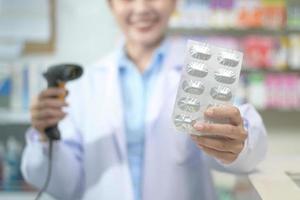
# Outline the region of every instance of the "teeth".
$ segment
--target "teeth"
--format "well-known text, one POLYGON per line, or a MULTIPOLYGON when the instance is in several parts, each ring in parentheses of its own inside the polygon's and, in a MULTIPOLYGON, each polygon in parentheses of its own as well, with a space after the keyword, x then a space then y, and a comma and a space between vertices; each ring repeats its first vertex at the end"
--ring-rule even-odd
POLYGON ((152 21, 141 21, 143 22, 138 22, 134 23, 136 27, 141 28, 146 28, 152 26, 154 22, 152 21))

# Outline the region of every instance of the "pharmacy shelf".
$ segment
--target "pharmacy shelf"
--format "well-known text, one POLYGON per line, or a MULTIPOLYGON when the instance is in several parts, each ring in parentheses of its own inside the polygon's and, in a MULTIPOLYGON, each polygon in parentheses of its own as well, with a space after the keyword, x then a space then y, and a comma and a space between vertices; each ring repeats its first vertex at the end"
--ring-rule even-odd
POLYGON ((179 27, 170 27, 168 30, 169 35, 191 36, 195 36, 199 35, 204 36, 213 36, 211 35, 218 36, 226 36, 224 35, 239 37, 237 36, 256 35, 272 35, 276 36, 292 34, 300 34, 300 28, 298 29, 272 29, 258 28, 254 28, 250 29, 250 28, 245 29, 217 28, 209 28, 179 27))
POLYGON ((289 108, 256 108, 257 111, 261 113, 270 113, 270 112, 278 114, 283 113, 296 113, 300 114, 300 108, 293 108, 295 109, 289 108))
POLYGON ((30 122, 30 114, 27 112, 14 112, 6 110, 0 110, 0 125, 20 124, 29 124, 30 122))
POLYGON ((293 73, 300 74, 300 67, 299 65, 299 69, 292 69, 289 67, 286 69, 282 70, 278 69, 266 68, 257 68, 243 67, 242 72, 245 73, 293 73))

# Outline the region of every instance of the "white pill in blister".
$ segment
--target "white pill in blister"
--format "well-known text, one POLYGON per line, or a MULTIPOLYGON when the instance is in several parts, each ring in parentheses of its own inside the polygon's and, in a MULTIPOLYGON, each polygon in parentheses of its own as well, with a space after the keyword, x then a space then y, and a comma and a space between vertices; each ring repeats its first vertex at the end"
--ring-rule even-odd
POLYGON ((209 47, 205 45, 201 46, 197 45, 192 45, 190 49, 191 58, 192 57, 196 59, 207 60, 211 58, 211 52, 209 47))
POLYGON ((215 71, 215 80, 217 80, 217 81, 222 83, 231 84, 235 82, 237 76, 235 75, 237 74, 232 71, 233 70, 223 69, 222 68, 215 71))
POLYGON ((219 53, 217 60, 218 58, 219 63, 226 66, 234 67, 238 65, 240 60, 238 55, 232 52, 231 53, 229 52, 224 52, 226 51, 219 53))
POLYGON ((213 87, 210 92, 210 94, 212 97, 214 99, 222 101, 229 101, 232 97, 232 93, 230 89, 231 88, 228 88, 223 86, 219 86, 217 87, 213 87))
POLYGON ((183 130, 187 131, 192 129, 193 121, 190 116, 182 114, 180 115, 175 116, 174 121, 175 126, 181 129, 182 130, 183 130))
POLYGON ((190 75, 198 77, 204 77, 208 74, 208 70, 207 66, 203 63, 197 62, 192 62, 187 65, 187 73, 190 75))
POLYGON ((195 112, 199 111, 200 107, 200 101, 195 98, 191 97, 182 97, 178 102, 178 106, 181 110, 189 112, 195 112))
POLYGON ((192 94, 199 95, 203 93, 205 88, 202 82, 201 81, 193 80, 188 80, 187 82, 187 80, 183 82, 182 87, 185 92, 192 94))

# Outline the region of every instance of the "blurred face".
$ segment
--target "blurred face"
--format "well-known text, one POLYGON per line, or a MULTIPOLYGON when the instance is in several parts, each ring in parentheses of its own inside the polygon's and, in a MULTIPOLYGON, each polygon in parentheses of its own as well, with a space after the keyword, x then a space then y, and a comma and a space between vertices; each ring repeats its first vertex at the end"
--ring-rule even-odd
POLYGON ((149 46, 157 44, 163 37, 168 24, 169 19, 176 5, 176 0, 111 0, 109 1, 111 9, 119 25, 125 36, 127 42, 131 42, 141 44, 139 45, 149 46))

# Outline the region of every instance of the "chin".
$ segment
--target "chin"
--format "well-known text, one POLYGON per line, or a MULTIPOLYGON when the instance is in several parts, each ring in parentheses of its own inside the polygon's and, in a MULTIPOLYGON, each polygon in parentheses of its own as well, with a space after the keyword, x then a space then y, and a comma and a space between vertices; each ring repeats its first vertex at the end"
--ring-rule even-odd
POLYGON ((139 43, 142 44, 144 45, 142 46, 150 46, 157 45, 157 44, 159 40, 159 39, 148 40, 142 39, 144 40, 140 40, 139 43))

